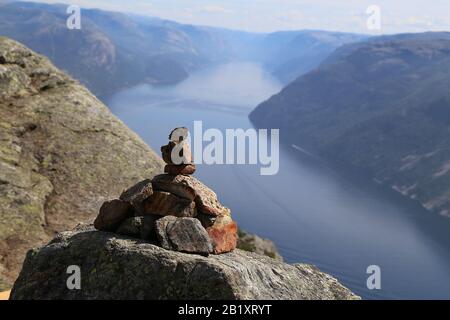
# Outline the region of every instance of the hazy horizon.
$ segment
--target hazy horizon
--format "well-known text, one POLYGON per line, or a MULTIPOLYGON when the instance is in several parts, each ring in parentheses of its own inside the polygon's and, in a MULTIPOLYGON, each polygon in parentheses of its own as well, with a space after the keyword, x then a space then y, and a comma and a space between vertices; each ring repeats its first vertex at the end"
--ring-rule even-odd
POLYGON ((87 8, 93 8, 137 14, 165 19, 188 24, 209 26, 253 32, 270 32, 308 29, 370 34, 384 34, 407 33, 434 31, 450 31, 450 7, 445 0, 434 0, 432 8, 425 0, 396 1, 380 0, 376 1, 368 0, 349 0, 344 3, 336 3, 330 0, 261 0, 252 2, 247 0, 216 0, 212 1, 200 0, 130 0, 125 4, 118 0, 28 0, 32 2, 55 4, 59 3, 77 5, 87 8), (381 11, 381 29, 371 30, 367 29, 367 20, 369 16, 366 11, 370 5, 377 5, 381 11))

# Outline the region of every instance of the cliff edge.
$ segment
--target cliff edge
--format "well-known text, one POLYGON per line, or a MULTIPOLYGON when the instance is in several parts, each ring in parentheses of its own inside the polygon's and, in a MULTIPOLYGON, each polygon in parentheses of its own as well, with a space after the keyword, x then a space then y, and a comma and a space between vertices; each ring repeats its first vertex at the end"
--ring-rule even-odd
POLYGON ((27 249, 46 242, 54 236, 56 232, 73 228, 79 221, 91 221, 98 212, 99 206, 107 199, 120 192, 129 185, 162 172, 162 161, 142 140, 119 120, 94 96, 82 85, 54 67, 46 58, 37 54, 20 44, 0 36, 0 291, 10 288, 19 271, 27 249))

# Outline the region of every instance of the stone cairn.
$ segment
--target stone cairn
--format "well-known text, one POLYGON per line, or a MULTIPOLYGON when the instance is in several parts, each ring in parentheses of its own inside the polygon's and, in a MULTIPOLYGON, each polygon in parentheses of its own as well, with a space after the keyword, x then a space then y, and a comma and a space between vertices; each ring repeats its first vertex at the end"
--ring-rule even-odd
POLYGON ((188 132, 186 128, 176 128, 170 135, 168 145, 161 147, 162 157, 166 164, 164 174, 156 176, 151 180, 145 180, 124 191, 118 199, 105 202, 102 206, 94 224, 97 230, 112 232, 141 239, 158 244, 164 249, 204 255, 226 253, 236 248, 237 238, 237 224, 232 220, 230 210, 220 204, 214 192, 198 180, 192 176, 196 169, 189 146, 183 139, 187 136, 188 132), (179 155, 182 160, 182 164, 177 164, 172 161, 173 152, 179 155))

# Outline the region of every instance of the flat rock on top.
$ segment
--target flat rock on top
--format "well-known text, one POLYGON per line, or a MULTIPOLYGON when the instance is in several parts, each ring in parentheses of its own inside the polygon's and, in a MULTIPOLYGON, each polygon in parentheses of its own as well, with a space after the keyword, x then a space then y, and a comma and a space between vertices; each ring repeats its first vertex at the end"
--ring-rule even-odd
POLYGON ((85 228, 78 231, 66 232, 60 234, 47 246, 29 251, 23 269, 12 291, 11 298, 15 300, 24 299, 249 299, 355 299, 358 298, 332 277, 321 272, 317 268, 303 264, 291 265, 283 263, 262 255, 238 250, 222 255, 205 257, 166 250, 157 246, 137 240, 85 228), (82 266, 82 290, 68 290, 66 285, 67 275, 67 265, 76 264, 82 266))

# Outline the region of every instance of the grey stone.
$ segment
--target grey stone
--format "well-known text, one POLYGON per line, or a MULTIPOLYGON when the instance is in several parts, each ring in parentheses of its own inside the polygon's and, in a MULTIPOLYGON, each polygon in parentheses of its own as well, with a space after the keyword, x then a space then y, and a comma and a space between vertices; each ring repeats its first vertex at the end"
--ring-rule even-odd
POLYGON ((98 231, 84 231, 66 232, 59 235, 47 246, 29 251, 20 274, 11 293, 11 300, 30 299, 244 299, 249 300, 276 299, 358 299, 335 279, 312 266, 301 264, 291 265, 280 262, 265 256, 239 250, 224 254, 206 257, 167 250, 145 242, 98 231), (69 290, 66 285, 67 275, 67 266, 74 264, 81 266, 82 280, 82 290, 69 290))
POLYGON ((120 226, 118 228, 116 232, 117 233, 123 235, 139 238, 141 237, 141 231, 143 223, 143 217, 131 217, 122 222, 120 226))
POLYGON ((115 231, 120 225, 124 221, 128 218, 132 217, 134 212, 132 206, 128 203, 121 200, 116 199, 114 200, 105 202, 101 207, 98 215, 94 222, 94 225, 97 230, 108 231, 115 231))
POLYGON ((161 218, 161 216, 155 215, 145 215, 142 220, 141 237, 142 240, 156 241, 157 239, 156 230, 156 226, 155 224, 157 220, 161 218))
POLYGON ((126 190, 120 195, 120 200, 127 202, 131 204, 135 210, 135 214, 138 216, 140 215, 144 215, 144 208, 143 204, 145 200, 151 196, 153 192, 152 184, 150 179, 147 179, 140 182, 126 190))
POLYGON ((158 239, 160 243, 161 247, 167 250, 173 250, 173 247, 168 236, 167 231, 168 226, 172 224, 177 218, 173 216, 167 216, 160 219, 155 223, 156 233, 158 239))
POLYGON ((183 252, 196 253, 207 255, 213 251, 213 247, 208 234, 201 224, 200 221, 194 218, 179 218, 167 227, 167 233, 174 250, 183 252))
POLYGON ((157 235, 162 247, 168 250, 173 250, 182 252, 204 254, 202 255, 207 255, 213 251, 213 246, 207 232, 198 219, 192 218, 178 218, 171 216, 167 216, 160 219, 156 222, 157 235))

